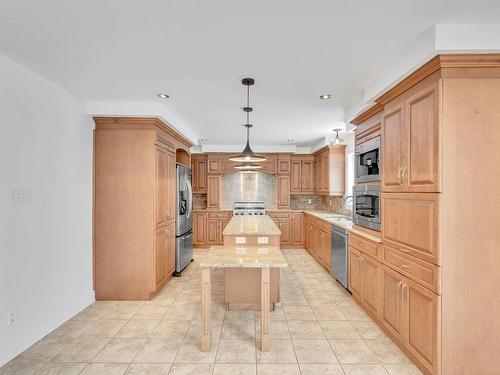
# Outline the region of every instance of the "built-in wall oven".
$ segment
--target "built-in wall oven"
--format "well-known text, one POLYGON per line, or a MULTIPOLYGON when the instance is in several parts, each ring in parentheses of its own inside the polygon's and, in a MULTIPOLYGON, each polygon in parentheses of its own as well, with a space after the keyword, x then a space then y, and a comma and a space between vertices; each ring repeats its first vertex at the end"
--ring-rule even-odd
POLYGON ((356 182, 360 183, 380 180, 381 174, 380 172, 381 162, 380 143, 381 144, 380 136, 377 137, 355 146, 355 170, 356 182))
POLYGON ((355 224, 363 226, 367 228, 379 231, 381 227, 380 196, 380 185, 376 184, 364 184, 354 186, 353 191, 353 221, 355 224))

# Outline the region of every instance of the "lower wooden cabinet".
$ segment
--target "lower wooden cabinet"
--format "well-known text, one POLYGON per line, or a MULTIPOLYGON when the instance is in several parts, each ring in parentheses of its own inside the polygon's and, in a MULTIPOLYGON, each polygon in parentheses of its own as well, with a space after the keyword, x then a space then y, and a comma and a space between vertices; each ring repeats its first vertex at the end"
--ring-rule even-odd
POLYGON ((174 224, 156 230, 155 241, 155 281, 156 291, 162 288, 165 283, 170 279, 175 268, 175 231, 174 224))
POLYGON ((437 321, 440 297, 433 292, 406 278, 405 277, 403 287, 403 301, 405 313, 404 320, 404 345, 410 352, 414 356, 431 372, 435 373, 438 366, 437 351, 438 326, 437 321))
POLYGON ((330 269, 331 251, 331 225, 321 220, 305 214, 304 224, 305 226, 305 247, 325 268, 330 269))
POLYGON ((349 289, 368 310, 375 316, 377 316, 380 308, 379 268, 379 263, 363 253, 352 247, 349 247, 349 289))
POLYGON ((217 245, 223 245, 223 230, 227 225, 232 215, 231 211, 219 211, 215 210, 213 211, 210 210, 206 211, 202 211, 194 212, 193 217, 193 246, 199 247, 217 245))
POLYGON ((381 266, 381 283, 382 301, 380 319, 382 323, 393 336, 402 342, 403 337, 404 321, 403 303, 402 298, 403 276, 391 269, 385 266, 381 266))
POLYGON ((302 245, 304 242, 303 235, 304 231, 303 226, 304 221, 303 218, 304 215, 301 213, 293 213, 292 216, 291 240, 293 244, 302 245))

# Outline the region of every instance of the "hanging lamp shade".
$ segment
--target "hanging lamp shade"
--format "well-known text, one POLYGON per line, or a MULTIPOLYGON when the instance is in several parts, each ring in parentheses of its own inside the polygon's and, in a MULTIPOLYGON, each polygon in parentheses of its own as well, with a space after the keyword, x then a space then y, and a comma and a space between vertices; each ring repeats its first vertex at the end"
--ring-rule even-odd
MULTIPOLYGON (((244 149, 240 154, 234 155, 229 157, 229 160, 237 162, 247 163, 253 163, 265 161, 266 159, 265 157, 257 154, 252 150, 250 145, 249 136, 250 128, 254 127, 249 122, 249 114, 254 110, 249 105, 249 87, 255 83, 254 79, 250 78, 246 78, 241 81, 243 85, 247 86, 247 106, 243 108, 243 111, 246 112, 247 122, 244 126, 246 127, 247 131, 247 140, 246 145, 244 149)), ((249 169, 258 169, 254 167, 255 168, 246 168, 249 169)), ((244 169, 243 167, 238 169, 244 169)))
POLYGON ((250 163, 244 163, 235 165, 234 168, 238 170, 254 170, 261 169, 262 167, 261 165, 257 163, 253 163, 249 162, 250 163))

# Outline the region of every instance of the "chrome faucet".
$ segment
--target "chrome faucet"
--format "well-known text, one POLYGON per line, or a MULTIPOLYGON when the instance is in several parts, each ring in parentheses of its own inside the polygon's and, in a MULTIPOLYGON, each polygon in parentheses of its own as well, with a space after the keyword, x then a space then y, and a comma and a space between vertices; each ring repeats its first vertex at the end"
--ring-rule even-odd
POLYGON ((347 209, 348 201, 350 200, 352 204, 353 198, 354 197, 350 195, 343 198, 343 203, 342 207, 343 209, 347 209))

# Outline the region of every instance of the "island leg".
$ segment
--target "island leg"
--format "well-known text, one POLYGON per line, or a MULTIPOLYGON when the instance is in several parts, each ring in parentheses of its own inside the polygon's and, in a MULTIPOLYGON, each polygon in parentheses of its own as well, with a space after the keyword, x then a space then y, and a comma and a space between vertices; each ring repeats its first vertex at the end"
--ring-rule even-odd
POLYGON ((207 267, 201 269, 202 298, 202 328, 201 347, 201 351, 206 352, 210 352, 211 338, 211 273, 210 275, 211 269, 207 267))
POLYGON ((265 352, 269 351, 269 345, 270 347, 269 338, 270 309, 270 268, 262 268, 261 271, 261 318, 260 322, 261 342, 261 351, 265 352))

